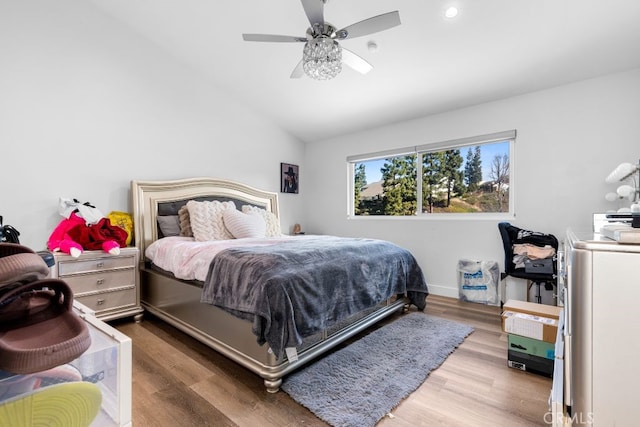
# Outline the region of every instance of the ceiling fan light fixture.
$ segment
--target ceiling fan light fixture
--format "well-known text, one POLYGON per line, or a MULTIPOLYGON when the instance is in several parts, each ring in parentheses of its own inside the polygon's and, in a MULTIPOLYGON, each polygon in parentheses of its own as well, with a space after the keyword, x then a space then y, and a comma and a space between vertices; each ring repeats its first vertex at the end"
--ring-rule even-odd
POLYGON ((320 36, 306 42, 303 52, 303 69, 306 75, 317 80, 328 80, 337 76, 342 71, 342 49, 338 42, 326 36, 320 36))
POLYGON ((453 6, 451 6, 446 9, 444 13, 445 18, 450 19, 452 19, 458 16, 459 11, 457 7, 453 6))

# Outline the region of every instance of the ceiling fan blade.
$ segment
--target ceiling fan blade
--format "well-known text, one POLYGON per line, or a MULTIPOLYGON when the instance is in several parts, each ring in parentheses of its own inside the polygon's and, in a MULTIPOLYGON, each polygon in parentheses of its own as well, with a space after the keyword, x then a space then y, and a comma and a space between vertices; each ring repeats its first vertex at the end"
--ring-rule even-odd
POLYGON ((315 24, 319 24, 320 26, 324 25, 324 16, 323 12, 324 6, 324 0, 302 0, 302 5, 304 9, 312 28, 315 24))
POLYGON ((363 74, 369 73, 373 67, 370 63, 358 55, 351 51, 342 47, 342 62, 357 71, 363 74))
POLYGON ((302 60, 300 60, 292 72, 290 76, 290 78, 300 78, 304 75, 303 64, 302 60))
POLYGON ((400 25, 401 23, 398 11, 395 11, 380 15, 355 23, 340 30, 336 31, 336 38, 342 40, 347 38, 351 39, 352 38, 363 36, 388 29, 400 25))
POLYGON ((307 42, 307 37, 301 37, 281 35, 257 34, 242 34, 244 41, 263 42, 307 42))

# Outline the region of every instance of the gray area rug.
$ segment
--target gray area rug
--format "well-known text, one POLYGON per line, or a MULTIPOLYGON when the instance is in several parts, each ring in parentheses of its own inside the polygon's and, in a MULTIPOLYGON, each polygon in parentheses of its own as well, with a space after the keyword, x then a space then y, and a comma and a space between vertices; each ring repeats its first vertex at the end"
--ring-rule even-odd
POLYGON ((284 380, 281 388, 295 400, 326 422, 336 427, 373 426, 423 383, 431 371, 439 366, 464 340, 473 331, 472 327, 432 316, 419 312, 414 312, 403 316, 341 349, 287 376, 284 380))

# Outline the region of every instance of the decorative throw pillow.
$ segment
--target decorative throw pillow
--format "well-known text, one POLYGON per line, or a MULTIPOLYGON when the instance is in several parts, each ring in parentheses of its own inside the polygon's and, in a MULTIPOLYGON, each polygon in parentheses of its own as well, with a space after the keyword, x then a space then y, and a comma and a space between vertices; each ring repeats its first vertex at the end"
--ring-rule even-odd
POLYGON ((282 235, 280 223, 279 218, 271 212, 265 210, 261 208, 249 205, 242 205, 242 212, 249 214, 262 216, 266 224, 266 237, 278 237, 282 235))
POLYGON ((196 241, 224 240, 234 238, 224 225, 222 214, 225 209, 236 209, 235 204, 230 201, 225 202, 215 201, 204 201, 200 202, 191 200, 186 205, 189 213, 189 217, 192 231, 196 241))
POLYGON ((261 215, 252 214, 248 214, 235 210, 228 209, 223 211, 223 221, 226 227, 235 238, 260 238, 265 237, 266 231, 266 223, 261 215))
POLYGON ((158 225, 164 237, 175 236, 179 236, 180 232, 178 217, 177 215, 171 215, 167 216, 158 216, 157 219, 158 225))
POLYGON ((178 210, 179 223, 180 231, 180 236, 189 237, 193 237, 193 233, 191 228, 188 207, 185 205, 178 210))

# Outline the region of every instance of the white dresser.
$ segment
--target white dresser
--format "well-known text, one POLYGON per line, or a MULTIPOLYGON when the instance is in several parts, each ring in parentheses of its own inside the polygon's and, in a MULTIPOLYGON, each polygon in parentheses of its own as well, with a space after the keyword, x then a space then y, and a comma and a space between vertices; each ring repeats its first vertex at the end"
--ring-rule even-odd
POLYGON ((51 277, 63 279, 72 289, 76 300, 95 312, 95 316, 102 320, 109 320, 122 317, 133 316, 136 321, 140 321, 143 309, 140 304, 139 279, 138 263, 139 257, 138 249, 134 247, 120 248, 120 255, 111 255, 102 251, 85 251, 77 259, 61 252, 53 253, 56 263, 51 269, 51 277))
POLYGON ((640 245, 624 245, 592 233, 579 234, 569 231, 565 245, 566 267, 564 381, 564 400, 567 424, 605 426, 638 426, 637 408, 638 404, 637 382, 640 378, 640 366, 638 359, 640 352, 640 343, 638 336, 640 325, 638 314, 640 306, 640 245))

